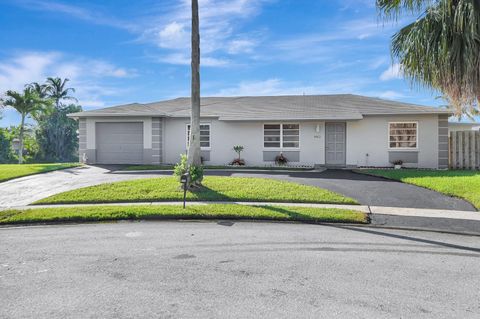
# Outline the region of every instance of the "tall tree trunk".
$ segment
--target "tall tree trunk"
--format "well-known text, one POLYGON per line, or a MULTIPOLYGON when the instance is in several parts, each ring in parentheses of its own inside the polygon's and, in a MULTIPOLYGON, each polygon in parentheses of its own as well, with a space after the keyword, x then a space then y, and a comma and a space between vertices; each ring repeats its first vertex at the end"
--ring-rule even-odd
POLYGON ((200 75, 199 71, 200 67, 200 46, 199 23, 198 0, 192 0, 192 29, 191 42, 192 46, 191 59, 192 80, 191 85, 191 120, 189 144, 187 158, 187 162, 190 167, 192 165, 197 166, 201 165, 200 133, 200 75))
POLYGON ((21 114, 20 135, 19 133, 19 144, 18 159, 18 163, 21 164, 23 163, 23 157, 24 139, 24 128, 25 118, 25 114, 21 114))

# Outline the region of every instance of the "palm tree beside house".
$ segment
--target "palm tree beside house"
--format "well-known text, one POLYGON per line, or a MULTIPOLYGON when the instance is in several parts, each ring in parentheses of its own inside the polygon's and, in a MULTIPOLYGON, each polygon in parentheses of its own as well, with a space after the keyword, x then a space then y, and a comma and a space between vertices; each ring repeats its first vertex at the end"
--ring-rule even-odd
POLYGON ((3 98, 2 103, 4 106, 8 106, 13 108, 20 113, 21 117, 20 129, 19 136, 19 144, 18 159, 19 165, 23 163, 24 138, 25 128, 25 120, 30 116, 34 116, 45 108, 49 105, 50 101, 45 99, 41 98, 35 90, 31 88, 27 87, 22 93, 10 90, 5 93, 5 97, 3 98))
POLYGON ((34 90, 41 98, 47 98, 48 92, 48 86, 45 84, 40 84, 36 82, 32 82, 32 83, 26 85, 26 88, 30 88, 34 90))
POLYGON ((70 92, 75 93, 75 88, 66 87, 67 82, 69 82, 69 78, 62 79, 58 77, 54 78, 48 77, 45 85, 46 89, 46 95, 50 98, 54 100, 56 108, 59 109, 62 105, 62 100, 72 100, 77 102, 77 99, 69 95, 70 92))
MULTIPOLYGON (((200 135, 200 44, 199 21, 199 15, 198 0, 192 0, 192 12, 191 57, 191 106, 191 114, 190 133, 187 157, 187 164, 190 170, 196 170, 202 165, 201 160, 200 135)), ((200 176, 199 180, 195 181, 197 184, 201 183, 202 178, 200 176)))
POLYGON ((472 115, 478 114, 480 106, 480 0, 376 0, 377 7, 385 18, 394 20, 404 13, 421 13, 420 17, 414 22, 404 27, 393 36, 391 50, 393 58, 397 61, 404 76, 414 84, 440 91, 458 116, 463 114, 472 115))
POLYGON ((40 157, 44 160, 49 161, 62 162, 71 161, 75 159, 78 146, 77 132, 78 128, 78 122, 67 117, 67 114, 81 111, 81 106, 74 104, 63 105, 64 100, 77 100, 69 94, 76 90, 65 86, 69 79, 53 78, 49 77, 44 85, 35 82, 27 85, 33 89, 41 96, 48 98, 53 101, 53 106, 35 117, 38 124, 36 135, 38 143, 40 147, 40 157))

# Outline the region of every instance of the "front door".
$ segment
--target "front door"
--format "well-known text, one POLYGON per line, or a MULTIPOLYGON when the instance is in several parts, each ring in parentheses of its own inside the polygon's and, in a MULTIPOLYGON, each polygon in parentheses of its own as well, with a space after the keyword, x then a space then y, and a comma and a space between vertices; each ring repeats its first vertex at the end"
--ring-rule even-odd
POLYGON ((326 165, 339 166, 344 166, 346 162, 345 142, 346 140, 346 123, 342 122, 335 122, 329 123, 328 121, 325 125, 326 137, 325 153, 326 165))

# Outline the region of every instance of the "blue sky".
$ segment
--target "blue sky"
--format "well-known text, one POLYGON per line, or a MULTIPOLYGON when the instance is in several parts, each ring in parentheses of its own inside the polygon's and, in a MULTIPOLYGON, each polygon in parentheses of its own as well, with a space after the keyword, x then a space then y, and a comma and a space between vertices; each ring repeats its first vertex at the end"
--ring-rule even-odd
MULTIPOLYGON (((438 94, 424 89, 413 88, 401 76, 398 65, 392 64, 389 52, 389 38, 409 20, 402 19, 397 23, 383 23, 379 18, 372 0, 200 0, 202 63, 202 96, 212 96, 353 93, 428 105, 439 105, 438 94)), ((94 1, 0 0, 0 44, 0 94, 8 89, 20 90, 27 82, 42 81, 49 75, 71 78, 71 86, 77 89, 76 96, 85 110, 132 102, 149 102, 189 95, 190 85, 190 0, 112 0, 94 1)), ((0 127, 18 123, 19 117, 13 110, 6 109, 0 127)))

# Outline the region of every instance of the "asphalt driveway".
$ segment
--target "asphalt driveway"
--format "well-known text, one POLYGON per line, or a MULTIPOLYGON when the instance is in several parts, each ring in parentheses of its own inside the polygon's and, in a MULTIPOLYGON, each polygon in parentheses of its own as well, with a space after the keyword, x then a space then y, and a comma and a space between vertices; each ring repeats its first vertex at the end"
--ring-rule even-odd
POLYGON ((334 169, 321 172, 293 172, 289 173, 281 172, 250 172, 246 173, 234 172, 213 172, 207 171, 206 175, 239 176, 251 176, 273 178, 295 182, 324 188, 344 195, 355 199, 363 205, 377 206, 419 208, 476 211, 476 209, 468 202, 464 200, 444 195, 440 193, 419 187, 391 180, 362 174, 355 173, 349 170, 332 170, 334 169))
MULTIPOLYGON (((474 207, 468 202, 419 187, 385 179, 356 173, 348 170, 328 170, 321 172, 304 171, 292 172, 275 171, 271 172, 253 171, 246 172, 236 171, 207 170, 205 175, 258 177, 279 179, 324 188, 354 198, 364 205, 377 206, 419 208, 475 211, 474 207)), ((0 207, 20 206, 25 205, 54 194, 78 188, 105 183, 151 177, 172 176, 170 171, 156 173, 150 172, 136 172, 118 171, 118 166, 101 167, 95 166, 87 166, 29 176, 9 181, 0 184, 0 207)))

